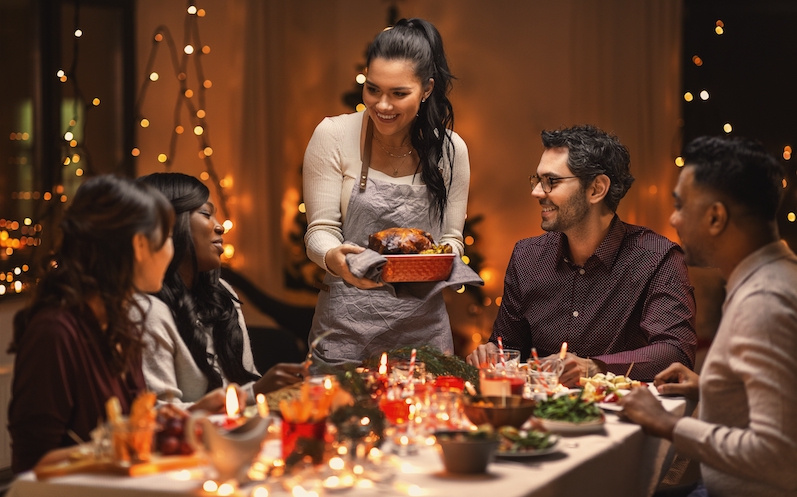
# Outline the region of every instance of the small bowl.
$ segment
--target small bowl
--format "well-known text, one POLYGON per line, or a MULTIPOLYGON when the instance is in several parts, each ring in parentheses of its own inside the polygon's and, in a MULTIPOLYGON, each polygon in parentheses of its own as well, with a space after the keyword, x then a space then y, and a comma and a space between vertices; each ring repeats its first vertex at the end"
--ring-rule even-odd
POLYGON ((519 428, 531 417, 536 406, 536 401, 518 396, 497 397, 487 396, 475 396, 465 402, 464 413, 474 425, 491 424, 495 430, 503 426, 511 426, 519 428))
POLYGON ((500 441, 497 437, 481 438, 472 438, 468 436, 466 431, 440 431, 435 433, 437 440, 437 446, 447 473, 462 474, 473 474, 484 473, 488 465, 493 459, 500 441))

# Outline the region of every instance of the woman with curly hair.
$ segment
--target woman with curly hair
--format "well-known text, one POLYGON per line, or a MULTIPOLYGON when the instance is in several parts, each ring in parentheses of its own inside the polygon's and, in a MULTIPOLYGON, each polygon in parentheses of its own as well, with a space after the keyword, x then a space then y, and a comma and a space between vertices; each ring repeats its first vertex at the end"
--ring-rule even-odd
POLYGON ((173 250, 170 234, 174 217, 170 203, 152 187, 112 176, 99 176, 87 180, 77 191, 61 222, 62 238, 60 245, 46 264, 45 273, 36 286, 31 302, 14 317, 14 339, 8 351, 16 353, 8 427, 12 441, 12 470, 16 473, 30 469, 50 450, 74 445, 73 435, 89 441, 91 432, 106 415, 105 402, 112 396, 118 397, 123 412, 127 413, 133 400, 145 387, 141 366, 142 341, 140 328, 130 316, 135 291, 158 292, 173 250))
POLYGON ((254 364, 248 335, 240 303, 235 292, 220 276, 223 228, 215 217, 215 206, 209 201, 209 189, 194 177, 180 173, 154 173, 138 180, 155 187, 169 199, 177 215, 173 234, 175 255, 167 270, 163 287, 155 296, 140 295, 141 305, 146 311, 145 321, 147 349, 143 366, 147 386, 158 395, 159 399, 194 409, 200 408, 215 411, 223 407, 223 398, 216 403, 195 404, 207 393, 232 382, 240 384, 252 403, 257 393, 265 393, 302 380, 304 371, 302 364, 277 364, 261 377, 254 364))

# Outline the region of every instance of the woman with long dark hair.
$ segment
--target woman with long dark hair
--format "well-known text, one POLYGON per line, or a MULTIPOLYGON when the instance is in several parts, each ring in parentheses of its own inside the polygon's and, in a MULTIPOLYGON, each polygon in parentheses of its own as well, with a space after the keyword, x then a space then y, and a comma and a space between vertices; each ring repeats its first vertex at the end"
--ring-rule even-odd
POLYGON ((207 399, 208 405, 194 405, 208 392, 231 383, 239 383, 251 402, 257 393, 265 393, 302 380, 304 370, 301 364, 277 364, 261 377, 254 364, 248 334, 240 304, 235 292, 220 276, 223 228, 217 220, 215 207, 209 199, 209 190, 202 182, 191 176, 180 173, 154 173, 138 180, 155 187, 168 198, 177 214, 173 234, 175 256, 167 269, 162 289, 154 297, 141 295, 142 307, 147 310, 145 320, 147 350, 144 356, 144 372, 148 387, 157 394, 160 400, 168 400, 185 407, 198 408, 214 411, 221 407, 207 399))
POLYGON ((308 224, 305 240, 309 258, 327 271, 317 307, 309 341, 324 335, 313 352, 315 360, 326 365, 360 361, 389 348, 427 343, 443 351, 453 352, 453 340, 443 298, 439 292, 418 298, 401 298, 379 282, 353 276, 345 256, 361 253, 367 245, 369 235, 390 227, 420 228, 431 233, 436 243, 451 245, 457 255, 464 253, 463 234, 470 174, 467 149, 462 139, 453 131, 453 109, 448 97, 452 80, 440 35, 433 25, 421 19, 403 19, 377 35, 367 53, 367 70, 363 93, 365 112, 326 118, 317 126, 305 153, 303 175, 308 224))
POLYGON ((76 444, 73 435, 90 441, 90 433, 106 415, 105 403, 112 395, 119 399, 123 412, 127 413, 133 400, 145 387, 141 366, 142 341, 140 327, 129 317, 135 291, 158 292, 173 250, 170 236, 174 215, 169 202, 152 187, 111 176, 99 176, 87 180, 77 191, 61 223, 62 239, 56 252, 46 262, 45 273, 36 286, 31 302, 14 317, 14 339, 8 351, 16 353, 8 427, 12 440, 12 469, 16 473, 32 468, 48 451, 76 444))

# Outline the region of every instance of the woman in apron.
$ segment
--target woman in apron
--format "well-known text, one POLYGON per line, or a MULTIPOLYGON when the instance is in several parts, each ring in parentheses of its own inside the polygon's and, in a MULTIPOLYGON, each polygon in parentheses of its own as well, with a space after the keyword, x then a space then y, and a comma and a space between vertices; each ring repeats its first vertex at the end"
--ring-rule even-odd
POLYGON ((306 150, 303 175, 308 224, 305 241, 309 258, 327 270, 309 338, 310 342, 321 336, 313 351, 315 364, 335 365, 350 362, 359 362, 383 351, 406 346, 430 345, 444 352, 453 353, 451 330, 442 294, 439 290, 424 292, 423 282, 410 294, 398 293, 378 282, 353 276, 346 261, 346 255, 364 251, 370 234, 392 227, 420 228, 431 233, 436 243, 451 245, 455 254, 463 254, 463 236, 470 172, 466 145, 453 130, 453 108, 447 96, 452 83, 440 35, 434 26, 421 19, 402 19, 393 27, 379 33, 369 48, 366 61, 367 77, 363 91, 366 112, 326 118, 317 127, 306 150))

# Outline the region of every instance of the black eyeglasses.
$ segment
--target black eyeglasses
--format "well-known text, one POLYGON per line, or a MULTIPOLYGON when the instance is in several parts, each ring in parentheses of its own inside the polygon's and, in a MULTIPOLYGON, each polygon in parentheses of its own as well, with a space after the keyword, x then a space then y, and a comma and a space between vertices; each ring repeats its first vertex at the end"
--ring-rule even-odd
POLYGON ((579 176, 553 177, 546 176, 530 175, 529 178, 529 183, 533 192, 538 184, 541 184, 543 192, 548 193, 552 191, 553 187, 557 185, 558 181, 568 179, 579 178, 579 176))

